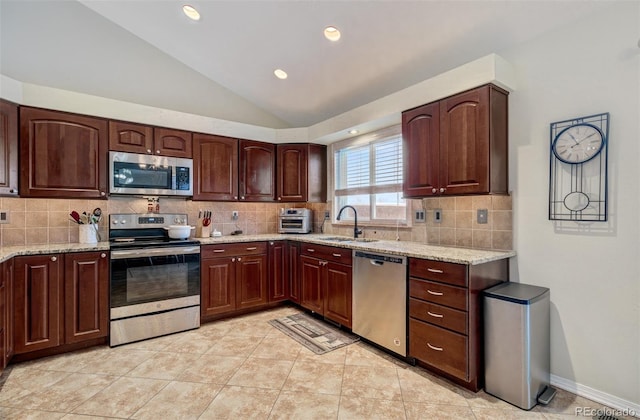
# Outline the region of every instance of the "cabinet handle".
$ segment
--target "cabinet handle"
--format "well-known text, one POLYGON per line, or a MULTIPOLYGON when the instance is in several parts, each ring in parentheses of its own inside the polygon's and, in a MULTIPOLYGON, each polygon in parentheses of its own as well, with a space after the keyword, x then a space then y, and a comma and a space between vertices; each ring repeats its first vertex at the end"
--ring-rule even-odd
POLYGON ((313 249, 307 249, 307 253, 308 252, 312 253, 316 251, 313 249))
POLYGON ((237 260, 234 258, 233 257, 231 261, 234 262, 237 260))
POLYGON ((244 200, 245 198, 245 196, 241 196, 241 199, 244 200))
POLYGON ((335 257, 340 257, 343 255, 336 253, 331 254, 335 257))
POLYGON ((106 253, 102 253, 101 256, 101 258, 105 258, 106 257, 106 253))
POLYGON ((274 245, 274 242, 272 241, 268 243, 272 246, 274 245))
POLYGON ((216 253, 222 253, 226 251, 223 249, 214 249, 213 252, 216 253))
POLYGON ((442 270, 437 269, 427 268, 427 272, 428 271, 432 273, 436 273, 441 274, 445 272, 442 270))
POLYGON ((442 187, 439 191, 441 192, 439 193, 443 193, 447 190, 446 189, 442 187))
POLYGON ((427 314, 433 317, 438 318, 443 318, 444 316, 445 315, 435 313, 428 311, 427 310, 427 314))
POLYGON ((437 292, 427 289, 427 292, 432 295, 437 296, 442 296, 445 294, 442 292, 437 292))
POLYGON ((323 266, 329 265, 328 264, 328 262, 326 261, 320 261, 320 265, 323 266))
POLYGON ((436 188, 432 188, 432 192, 434 195, 437 191, 437 189, 436 188))
POLYGON ((100 194, 101 196, 105 196, 107 194, 103 191, 101 191, 100 194))
POLYGON ((437 351, 443 351, 443 348, 434 346, 432 345, 428 342, 427 341, 427 346, 431 349, 437 351))
POLYGON ((156 153, 159 154, 162 152, 160 150, 156 150, 156 153))
MULTIPOLYGON (((246 250, 248 251, 252 251, 257 249, 257 247, 247 247, 246 250)), ((271 244, 273 245, 273 241, 271 244)))
POLYGON ((236 200, 238 199, 238 196, 236 196, 232 197, 236 200))
POLYGON ((57 262, 57 257, 53 256, 51 257, 51 261, 55 262, 56 260, 57 262))
POLYGON ((241 260, 240 256, 239 258, 238 256, 237 261, 240 262, 241 260))
POLYGON ((282 198, 280 197, 278 197, 278 200, 282 200, 282 198))
POLYGON ((147 149, 147 153, 150 154, 152 153, 152 150, 151 149, 147 149))
POLYGON ((18 190, 14 188, 11 188, 9 191, 9 193, 14 194, 18 194, 18 190))

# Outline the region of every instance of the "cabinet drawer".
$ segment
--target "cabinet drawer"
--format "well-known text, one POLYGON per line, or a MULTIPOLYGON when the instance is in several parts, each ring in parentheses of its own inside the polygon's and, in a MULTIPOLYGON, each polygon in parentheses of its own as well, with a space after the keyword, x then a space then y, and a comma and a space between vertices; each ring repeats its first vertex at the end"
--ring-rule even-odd
POLYGON ((464 380, 467 380, 467 368, 468 364, 467 347, 467 337, 414 319, 410 319, 409 324, 409 355, 434 367, 464 380))
POLYGON ((465 335, 467 334, 467 312, 457 310, 412 298, 410 298, 409 305, 409 315, 414 318, 445 328, 452 330, 465 335))
POLYGON ((241 256, 265 254, 267 253, 267 246, 266 242, 248 242, 244 243, 223 244, 217 245, 206 245, 201 247, 201 259, 234 256, 241 256))
POLYGON ((409 293, 410 297, 418 298, 424 300, 434 303, 465 311, 467 310, 467 289, 459 287, 445 285, 440 283, 417 279, 415 278, 410 278, 409 289, 409 293))
POLYGON ((467 267, 466 265, 429 260, 411 258, 409 264, 409 270, 410 276, 422 278, 465 287, 467 286, 467 267))
POLYGON ((335 262, 351 266, 352 264, 352 250, 348 248, 343 248, 326 246, 307 243, 301 243, 301 254, 324 260, 335 262))

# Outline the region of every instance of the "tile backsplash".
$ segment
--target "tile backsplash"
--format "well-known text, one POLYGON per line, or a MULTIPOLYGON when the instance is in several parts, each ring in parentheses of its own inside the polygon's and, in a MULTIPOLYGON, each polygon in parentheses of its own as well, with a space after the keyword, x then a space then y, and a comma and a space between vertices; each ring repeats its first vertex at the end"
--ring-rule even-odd
MULTIPOLYGON (((413 223, 413 227, 364 227, 365 237, 418 242, 427 244, 505 250, 512 250, 512 209, 510 196, 470 196, 420 199, 409 200, 413 214, 420 209, 426 210, 426 223, 413 223), (488 209, 488 224, 476 224, 476 209, 488 209), (433 220, 433 211, 442 208, 442 223, 436 224, 433 220)), ((107 200, 47 199, 2 197, 0 201, 0 209, 9 211, 9 224, 0 224, 0 246, 29 245, 56 243, 78 243, 79 227, 68 217, 71 211, 90 212, 99 206, 104 214, 99 230, 104 241, 107 237, 108 213, 147 213, 147 200, 142 198, 114 197, 107 200)), ((314 232, 320 232, 321 226, 325 233, 349 236, 353 235, 353 227, 331 224, 329 220, 322 224, 325 210, 331 210, 332 203, 280 203, 202 202, 180 199, 160 198, 160 213, 186 213, 191 224, 195 223, 199 209, 212 210, 212 226, 226 235, 237 229, 249 234, 275 233, 277 229, 277 217, 282 207, 307 207, 314 210, 314 232), (238 220, 234 221, 231 216, 234 209, 239 212, 238 220)))

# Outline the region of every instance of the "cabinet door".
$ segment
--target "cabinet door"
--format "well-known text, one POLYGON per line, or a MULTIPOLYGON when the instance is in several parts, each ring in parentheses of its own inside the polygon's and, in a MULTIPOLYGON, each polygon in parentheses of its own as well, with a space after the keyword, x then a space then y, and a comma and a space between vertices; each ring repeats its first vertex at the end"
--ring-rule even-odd
POLYGON ((300 249, 300 244, 296 242, 289 242, 288 245, 289 284, 288 292, 290 300, 296 303, 300 303, 301 262, 300 249))
POLYGON ((88 252, 84 253, 70 253, 65 255, 65 343, 74 343, 107 336, 108 332, 108 304, 109 260, 106 252, 88 252))
POLYGON ((352 326, 352 267, 338 263, 328 262, 326 269, 326 292, 324 302, 324 316, 349 328, 352 326))
POLYGON ((59 255, 40 255, 38 256, 23 256, 14 258, 14 304, 15 316, 14 320, 15 332, 15 353, 17 354, 59 346, 62 342, 63 311, 62 304, 62 265, 59 255))
POLYGON ((485 193, 489 191, 489 85, 444 99, 440 103, 441 154, 443 163, 441 173, 441 186, 446 189, 444 194, 456 194, 485 193))
POLYGON ((86 116, 26 107, 20 107, 20 195, 24 197, 85 198, 106 198, 107 184, 108 127, 106 120, 86 116))
POLYGON ((307 201, 308 145, 304 144, 292 144, 288 145, 277 145, 277 189, 278 201, 291 202, 302 202, 307 201))
POLYGON ((0 195, 11 195, 16 196, 18 193, 18 106, 10 102, 0 99, 0 195))
POLYGON ((439 103, 435 102, 402 113, 403 151, 404 167, 403 190, 404 197, 420 197, 433 195, 439 192, 440 184, 439 174, 440 168, 440 110, 439 103))
POLYGON ((194 160, 194 191, 193 200, 222 201, 234 201, 238 199, 238 140, 232 138, 202 134, 194 134, 193 140, 194 146, 193 152, 194 160))
POLYGON ((7 326, 7 314, 6 310, 8 298, 4 269, 4 263, 0 263, 0 372, 4 369, 7 363, 6 352, 7 326))
POLYGON ((300 305, 319 314, 324 314, 323 267, 322 263, 326 263, 315 258, 304 256, 300 257, 301 270, 300 289, 300 305))
POLYGON ((153 154, 153 129, 151 126, 119 121, 109 121, 109 150, 128 152, 143 154, 153 154))
POLYGON ((236 292, 235 257, 221 257, 201 260, 201 314, 203 318, 213 315, 230 312, 236 310, 236 292))
POLYGON ((237 305, 238 309, 248 308, 265 304, 268 302, 268 289, 267 282, 268 278, 267 271, 267 255, 250 255, 246 256, 237 257, 236 268, 237 283, 236 287, 237 305))
POLYGON ((269 241, 269 302, 273 302, 287 300, 288 296, 289 270, 289 264, 287 241, 269 241))
POLYGON ((240 168, 239 175, 239 188, 240 200, 247 201, 274 201, 276 196, 275 191, 276 187, 275 156, 276 149, 274 144, 245 140, 240 140, 239 145, 240 148, 239 152, 240 156, 239 161, 240 168))
POLYGON ((14 318, 15 314, 14 309, 14 262, 13 259, 4 262, 3 273, 4 273, 5 291, 6 298, 5 309, 5 361, 8 363, 14 353, 14 345, 15 341, 14 336, 14 318))
POLYGON ((154 128, 154 154, 158 155, 169 156, 184 158, 192 158, 192 133, 187 131, 177 130, 165 128, 154 128))

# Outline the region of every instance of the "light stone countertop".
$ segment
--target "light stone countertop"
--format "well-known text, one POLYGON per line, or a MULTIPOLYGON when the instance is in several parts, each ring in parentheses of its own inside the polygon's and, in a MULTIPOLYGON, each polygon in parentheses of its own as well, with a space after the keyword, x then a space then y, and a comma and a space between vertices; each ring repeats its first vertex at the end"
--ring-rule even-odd
MULTIPOLYGON (((275 234, 225 236, 216 238, 195 238, 203 245, 245 242, 283 240, 291 240, 350 249, 434 260, 469 265, 475 265, 516 256, 516 251, 498 251, 427 245, 414 242, 382 240, 376 240, 369 242, 355 241, 351 238, 327 234, 275 234), (327 240, 330 238, 339 238, 350 239, 347 241, 327 240)), ((109 242, 100 242, 96 244, 59 244, 0 247, 0 263, 16 256, 76 252, 109 251, 109 242)))

